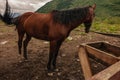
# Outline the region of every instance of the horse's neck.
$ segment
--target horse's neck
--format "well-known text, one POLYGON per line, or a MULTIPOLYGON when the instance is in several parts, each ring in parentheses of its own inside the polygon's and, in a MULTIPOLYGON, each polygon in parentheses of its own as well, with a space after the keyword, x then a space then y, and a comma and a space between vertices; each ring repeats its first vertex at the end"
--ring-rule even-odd
POLYGON ((81 25, 84 21, 84 18, 83 20, 72 22, 71 22, 69 26, 70 28, 70 30, 72 30, 76 28, 81 25))

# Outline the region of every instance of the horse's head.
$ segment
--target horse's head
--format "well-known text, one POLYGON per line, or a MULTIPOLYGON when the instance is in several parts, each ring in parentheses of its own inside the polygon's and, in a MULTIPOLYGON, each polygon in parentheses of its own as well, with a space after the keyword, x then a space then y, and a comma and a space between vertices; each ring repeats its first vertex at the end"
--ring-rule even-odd
POLYGON ((88 12, 89 16, 88 14, 87 18, 84 23, 85 27, 85 32, 88 33, 90 29, 92 22, 95 16, 94 9, 95 11, 96 5, 95 3, 93 6, 89 6, 89 11, 88 12))

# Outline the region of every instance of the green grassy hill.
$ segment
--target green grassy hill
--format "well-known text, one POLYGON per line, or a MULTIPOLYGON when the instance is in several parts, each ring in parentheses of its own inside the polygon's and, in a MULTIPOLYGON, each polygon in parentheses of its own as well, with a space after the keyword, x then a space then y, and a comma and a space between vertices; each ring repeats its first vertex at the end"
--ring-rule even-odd
MULTIPOLYGON (((36 11, 39 12, 46 13, 51 11, 55 9, 60 10, 69 9, 79 7, 90 5, 93 5, 95 2, 97 5, 97 7, 95 12, 96 14, 95 21, 93 23, 91 30, 103 32, 108 33, 119 33, 120 35, 120 21, 119 23, 120 19, 120 0, 51 0, 53 1, 49 2, 45 5, 36 11)), ((78 29, 80 28, 79 26, 78 29)))
POLYGON ((53 1, 49 2, 45 5, 36 11, 38 12, 47 13, 45 12, 50 12, 50 11, 55 9, 59 10, 68 9, 79 7, 90 5, 94 4, 95 2, 97 4, 96 13, 97 16, 99 17, 103 17, 116 16, 120 17, 120 0, 51 0, 53 1))

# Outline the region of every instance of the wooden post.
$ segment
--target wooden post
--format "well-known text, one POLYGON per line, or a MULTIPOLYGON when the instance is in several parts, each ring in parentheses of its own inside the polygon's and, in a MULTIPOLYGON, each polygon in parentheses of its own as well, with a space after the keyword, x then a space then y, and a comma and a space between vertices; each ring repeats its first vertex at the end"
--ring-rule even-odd
POLYGON ((85 47, 84 43, 83 45, 80 45, 79 49, 79 53, 78 54, 82 68, 84 74, 85 80, 87 80, 92 77, 92 74, 89 62, 87 53, 85 47))

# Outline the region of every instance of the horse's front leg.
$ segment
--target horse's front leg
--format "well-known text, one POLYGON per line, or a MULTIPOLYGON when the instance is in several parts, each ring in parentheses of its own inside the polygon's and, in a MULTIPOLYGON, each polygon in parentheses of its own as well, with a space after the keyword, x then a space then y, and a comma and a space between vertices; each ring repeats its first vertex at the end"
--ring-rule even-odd
POLYGON ((49 57, 48 66, 47 64, 48 71, 54 71, 56 68, 56 61, 59 49, 61 45, 62 41, 51 41, 50 44, 50 52, 49 57), (51 64, 52 64, 52 65, 51 66, 51 64))
POLYGON ((52 70, 52 66, 51 65, 53 58, 54 52, 55 54, 56 45, 56 41, 50 41, 50 45, 49 56, 49 60, 47 66, 48 71, 51 72, 52 70))
POLYGON ((58 54, 61 44, 62 44, 63 40, 59 40, 58 42, 57 40, 56 50, 53 56, 53 62, 52 60, 53 69, 56 70, 56 62, 58 54))

